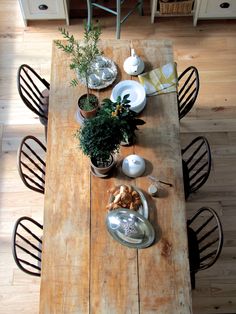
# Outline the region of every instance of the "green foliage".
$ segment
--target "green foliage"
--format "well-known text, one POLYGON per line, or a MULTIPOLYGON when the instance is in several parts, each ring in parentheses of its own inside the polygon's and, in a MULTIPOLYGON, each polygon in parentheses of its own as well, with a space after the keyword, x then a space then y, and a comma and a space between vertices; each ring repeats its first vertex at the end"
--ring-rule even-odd
MULTIPOLYGON (((66 53, 71 55, 70 69, 77 71, 81 78, 85 79, 88 94, 88 77, 90 73, 90 69, 92 64, 97 56, 101 55, 102 53, 97 46, 101 33, 100 27, 91 25, 91 27, 89 31, 85 23, 84 28, 84 37, 82 41, 75 40, 74 36, 70 34, 67 30, 63 28, 59 28, 61 33, 66 40, 68 44, 63 44, 60 40, 56 40, 55 42, 58 48, 62 50, 66 53)), ((71 82, 71 86, 76 86, 78 83, 77 79, 73 79, 71 82)))
POLYGON ((111 157, 109 156, 119 150, 119 146, 122 139, 122 134, 120 130, 120 126, 119 122, 116 118, 106 115, 101 116, 97 116, 91 119, 84 120, 84 125, 79 129, 75 135, 79 142, 79 148, 82 149, 83 153, 88 156, 92 159, 106 161, 111 157))
POLYGON ((122 140, 126 142, 132 142, 135 135, 135 130, 138 130, 137 126, 139 125, 143 125, 145 123, 142 119, 138 119, 137 117, 137 113, 130 109, 130 104, 129 106, 130 100, 127 98, 129 98, 129 94, 128 94, 123 97, 123 100, 119 95, 118 97, 116 101, 117 102, 113 102, 109 99, 104 99, 102 103, 102 106, 97 116, 101 116, 106 115, 111 116, 118 120, 123 137, 122 140))

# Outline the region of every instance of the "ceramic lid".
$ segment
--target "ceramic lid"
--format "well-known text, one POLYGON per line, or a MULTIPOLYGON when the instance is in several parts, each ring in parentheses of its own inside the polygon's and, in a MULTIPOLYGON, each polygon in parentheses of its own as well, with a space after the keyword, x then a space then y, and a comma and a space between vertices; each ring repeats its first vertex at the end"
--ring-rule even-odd
POLYGON ((137 75, 143 72, 144 68, 144 63, 142 59, 136 55, 136 54, 134 50, 135 49, 131 49, 131 56, 127 58, 124 62, 124 66, 123 64, 124 69, 128 74, 133 75, 137 75))
POLYGON ((140 59, 136 54, 134 50, 135 49, 131 49, 131 56, 126 59, 127 66, 128 65, 135 66, 139 64, 140 63, 140 59))
POLYGON ((130 177, 132 177, 134 178, 142 175, 145 170, 145 162, 143 158, 139 156, 134 154, 135 155, 130 155, 125 158, 124 159, 122 165, 122 170, 124 174, 130 177))
POLYGON ((143 248, 147 247, 151 245, 155 238, 155 232, 153 227, 150 222, 137 212, 130 210, 122 208, 117 209, 112 211, 107 215, 106 224, 108 230, 112 237, 116 240, 123 245, 133 248, 143 248))

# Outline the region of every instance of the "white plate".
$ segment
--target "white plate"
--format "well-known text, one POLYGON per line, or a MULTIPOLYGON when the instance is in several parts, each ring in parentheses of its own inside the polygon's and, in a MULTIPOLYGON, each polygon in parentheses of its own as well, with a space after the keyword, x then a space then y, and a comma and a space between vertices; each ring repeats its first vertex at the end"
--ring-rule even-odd
POLYGON ((141 84, 136 81, 129 80, 125 80, 120 82, 113 88, 111 96, 111 99, 114 103, 119 95, 122 99, 125 95, 129 94, 130 95, 128 99, 130 100, 129 106, 130 105, 131 107, 129 108, 138 113, 142 111, 146 104, 146 93, 144 88, 141 84))

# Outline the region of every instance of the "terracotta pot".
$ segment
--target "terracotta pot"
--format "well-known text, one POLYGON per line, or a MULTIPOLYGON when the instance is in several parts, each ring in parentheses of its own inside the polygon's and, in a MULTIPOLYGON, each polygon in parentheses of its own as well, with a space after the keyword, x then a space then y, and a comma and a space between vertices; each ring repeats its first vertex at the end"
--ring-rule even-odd
POLYGON ((97 106, 93 109, 88 111, 81 108, 81 100, 87 98, 87 94, 85 94, 81 96, 78 101, 78 106, 80 110, 81 114, 85 119, 89 119, 95 116, 96 116, 97 110, 98 110, 98 106, 99 102, 97 96, 93 94, 88 94, 91 95, 96 98, 96 102, 95 100, 94 105, 97 106))
POLYGON ((111 154, 110 159, 107 163, 107 167, 106 165, 102 166, 103 165, 99 166, 97 165, 96 160, 95 162, 92 158, 91 161, 91 165, 93 168, 95 173, 102 175, 107 175, 114 166, 115 164, 115 160, 113 156, 111 154))

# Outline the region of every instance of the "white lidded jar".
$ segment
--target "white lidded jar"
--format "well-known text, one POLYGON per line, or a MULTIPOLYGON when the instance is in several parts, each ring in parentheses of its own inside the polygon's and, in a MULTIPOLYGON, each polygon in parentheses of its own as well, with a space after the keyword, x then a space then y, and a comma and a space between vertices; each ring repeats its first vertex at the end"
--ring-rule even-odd
POLYGON ((140 176, 144 173, 145 169, 145 160, 141 157, 137 155, 133 154, 134 155, 130 155, 125 158, 124 159, 122 165, 122 170, 124 174, 132 178, 135 178, 140 176))
POLYGON ((125 72, 130 75, 137 75, 141 74, 144 70, 144 63, 142 59, 136 55, 136 54, 134 50, 135 49, 131 49, 131 56, 127 58, 124 62, 123 67, 125 72))

